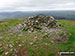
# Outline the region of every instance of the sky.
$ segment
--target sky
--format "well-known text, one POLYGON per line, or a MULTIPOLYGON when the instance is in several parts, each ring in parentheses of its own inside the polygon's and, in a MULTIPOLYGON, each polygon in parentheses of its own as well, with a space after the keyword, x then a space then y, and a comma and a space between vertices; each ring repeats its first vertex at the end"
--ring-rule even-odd
POLYGON ((41 11, 46 10, 75 10, 75 0, 0 0, 0 12, 11 11, 40 11, 43 10, 41 11))

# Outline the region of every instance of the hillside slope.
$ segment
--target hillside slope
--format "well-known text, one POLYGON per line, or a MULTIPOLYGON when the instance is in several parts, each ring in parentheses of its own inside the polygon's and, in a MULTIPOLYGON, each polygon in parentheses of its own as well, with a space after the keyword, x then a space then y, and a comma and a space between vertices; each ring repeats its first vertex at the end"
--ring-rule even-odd
POLYGON ((19 24, 23 23, 25 20, 26 19, 12 19, 14 20, 10 20, 5 22, 0 23, 0 56, 17 56, 15 55, 20 56, 24 56, 22 55, 27 56, 61 56, 57 53, 60 51, 75 51, 75 29, 74 31, 75 27, 75 21, 63 20, 56 20, 64 27, 60 28, 67 31, 66 34, 69 35, 70 33, 70 36, 66 42, 62 42, 58 39, 57 38, 58 42, 57 41, 53 42, 53 39, 55 38, 52 39, 48 37, 56 37, 60 35, 61 36, 65 34, 62 32, 60 34, 56 34, 58 31, 58 33, 61 32, 57 30, 57 29, 53 31, 56 33, 42 32, 38 31, 34 33, 24 32, 26 31, 20 32, 20 31, 15 33, 15 30, 12 34, 12 30, 10 29, 14 29, 12 28, 19 24))

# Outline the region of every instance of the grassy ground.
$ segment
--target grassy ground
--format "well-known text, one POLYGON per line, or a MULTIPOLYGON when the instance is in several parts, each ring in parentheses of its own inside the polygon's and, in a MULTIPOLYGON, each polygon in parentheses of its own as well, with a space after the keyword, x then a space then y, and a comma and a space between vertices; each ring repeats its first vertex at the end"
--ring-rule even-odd
POLYGON ((64 25, 65 25, 64 29, 68 29, 66 30, 71 33, 71 34, 68 40, 67 39, 67 43, 63 43, 59 45, 62 45, 62 50, 65 51, 75 51, 75 21, 63 20, 57 20, 64 25))
MULTIPOLYGON (((9 29, 15 26, 20 23, 24 22, 24 19, 13 19, 15 20, 10 20, 6 22, 0 23, 0 56, 17 56, 15 55, 20 56, 61 56, 57 53, 60 51, 75 51, 75 29, 74 31, 75 27, 75 21, 63 20, 56 20, 63 25, 65 26, 61 28, 68 30, 67 31, 71 33, 71 34, 66 43, 53 43, 51 40, 47 39, 44 38, 45 34, 44 36, 45 33, 38 32, 34 33, 28 33, 22 32, 22 34, 18 35, 18 33, 16 33, 12 35, 8 36, 9 33, 11 33, 11 32, 7 32, 8 30, 9 29)), ((72 54, 71 56, 73 56, 72 54)))

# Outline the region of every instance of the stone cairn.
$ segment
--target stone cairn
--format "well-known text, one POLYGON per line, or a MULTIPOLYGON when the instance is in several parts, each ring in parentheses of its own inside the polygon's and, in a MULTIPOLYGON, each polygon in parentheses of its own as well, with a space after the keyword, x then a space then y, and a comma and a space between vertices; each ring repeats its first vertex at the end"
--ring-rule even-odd
POLYGON ((55 28, 60 27, 60 23, 59 25, 58 23, 54 18, 53 16, 48 17, 50 16, 39 15, 37 16, 28 17, 22 25, 23 26, 22 29, 24 31, 32 31, 33 32, 37 30, 41 30, 43 25, 44 28, 45 27, 51 28, 55 28))

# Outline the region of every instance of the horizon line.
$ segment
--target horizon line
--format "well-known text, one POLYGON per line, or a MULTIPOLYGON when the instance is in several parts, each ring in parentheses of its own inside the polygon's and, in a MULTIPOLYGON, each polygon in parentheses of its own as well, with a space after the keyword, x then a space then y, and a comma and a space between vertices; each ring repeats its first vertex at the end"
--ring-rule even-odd
MULTIPOLYGON (((75 10, 29 10, 29 12, 34 12, 41 11, 75 11, 75 10)), ((26 9, 26 11, 22 10, 24 11, 21 10, 19 11, 0 11, 1 12, 28 12, 26 9)))

